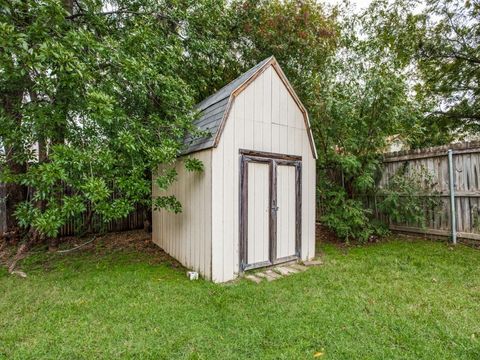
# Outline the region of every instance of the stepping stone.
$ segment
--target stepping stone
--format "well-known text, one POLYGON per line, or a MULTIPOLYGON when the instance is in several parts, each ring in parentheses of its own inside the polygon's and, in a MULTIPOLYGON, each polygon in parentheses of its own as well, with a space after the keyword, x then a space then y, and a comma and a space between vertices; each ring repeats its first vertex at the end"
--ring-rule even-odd
POLYGON ((289 271, 293 273, 297 273, 301 272, 297 269, 296 269, 290 265, 285 267, 285 268, 289 271))
POLYGON ((312 260, 310 261, 304 261, 303 264, 308 267, 313 266, 318 266, 323 264, 323 261, 319 260, 312 260))
POLYGON ((264 278, 268 281, 270 282, 275 280, 276 279, 272 277, 267 274, 262 272, 259 272, 255 274, 257 277, 264 278))
POLYGON ((266 274, 275 279, 280 279, 282 276, 272 270, 266 270, 265 273, 266 274))
POLYGON ((293 274, 294 272, 284 267, 277 267, 273 269, 276 272, 281 275, 286 276, 293 274))
POLYGON ((258 284, 259 283, 263 280, 262 279, 254 275, 246 275, 245 278, 258 284))
POLYGON ((307 267, 300 264, 293 264, 291 265, 290 266, 290 267, 296 269, 300 271, 306 271, 307 269, 307 267))

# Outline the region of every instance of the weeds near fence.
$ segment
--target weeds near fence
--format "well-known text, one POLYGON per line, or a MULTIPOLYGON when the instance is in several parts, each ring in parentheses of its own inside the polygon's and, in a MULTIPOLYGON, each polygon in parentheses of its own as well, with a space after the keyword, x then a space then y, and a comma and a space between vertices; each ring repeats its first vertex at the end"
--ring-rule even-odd
POLYGON ((378 203, 378 210, 391 221, 398 223, 402 222, 410 224, 414 224, 422 228, 426 228, 427 224, 427 213, 436 212, 441 204, 439 193, 436 189, 436 183, 433 175, 423 166, 417 169, 413 169, 404 164, 404 166, 400 167, 394 175, 390 177, 385 187, 379 189, 376 195, 380 200, 378 203))

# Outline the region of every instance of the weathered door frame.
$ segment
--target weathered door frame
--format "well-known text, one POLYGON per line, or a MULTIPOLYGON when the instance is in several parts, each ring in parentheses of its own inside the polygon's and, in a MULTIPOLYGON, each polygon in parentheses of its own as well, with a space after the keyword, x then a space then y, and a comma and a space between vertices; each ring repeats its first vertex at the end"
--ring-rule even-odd
POLYGON ((240 163, 239 220, 239 236, 240 272, 256 268, 269 266, 293 260, 300 258, 301 250, 301 180, 302 160, 301 156, 297 156, 282 154, 240 149, 240 163), (270 206, 269 221, 269 260, 248 265, 248 162, 263 163, 269 165, 269 202, 270 206), (277 258, 277 213, 278 209, 277 204, 277 166, 295 166, 296 208, 295 254, 281 258, 277 258))

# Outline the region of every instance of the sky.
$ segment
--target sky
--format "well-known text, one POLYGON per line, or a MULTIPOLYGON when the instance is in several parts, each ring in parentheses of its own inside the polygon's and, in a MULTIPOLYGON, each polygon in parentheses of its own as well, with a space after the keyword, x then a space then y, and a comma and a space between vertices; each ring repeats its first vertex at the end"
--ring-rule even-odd
POLYGON ((361 8, 365 8, 370 4, 371 0, 353 0, 352 2, 356 4, 357 6, 357 7, 361 8))
MULTIPOLYGON (((370 4, 371 0, 349 0, 354 4, 355 4, 358 9, 362 9, 367 7, 370 4)), ((341 4, 342 2, 342 0, 326 0, 328 3, 333 4, 341 4)))

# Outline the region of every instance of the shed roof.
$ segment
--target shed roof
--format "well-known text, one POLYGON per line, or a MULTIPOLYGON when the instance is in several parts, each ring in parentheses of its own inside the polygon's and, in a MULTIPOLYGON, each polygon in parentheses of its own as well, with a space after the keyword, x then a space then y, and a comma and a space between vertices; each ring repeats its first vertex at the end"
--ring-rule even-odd
POLYGON ((238 90, 258 73, 262 71, 273 64, 280 76, 304 114, 305 118, 305 125, 306 125, 314 157, 316 158, 316 150, 314 145, 307 113, 273 56, 271 56, 256 65, 228 84, 196 105, 195 109, 200 112, 200 116, 193 122, 199 131, 207 133, 202 137, 195 137, 189 134, 185 139, 185 149, 181 155, 186 155, 198 151, 214 147, 216 146, 222 129, 222 125, 226 118, 233 98, 238 90))
POLYGON ((198 130, 204 132, 208 132, 207 136, 199 137, 193 137, 190 135, 186 137, 185 142, 186 148, 183 154, 185 154, 213 147, 217 133, 223 118, 228 110, 228 103, 232 92, 249 79, 271 59, 271 57, 262 61, 228 84, 196 105, 196 110, 201 112, 200 116, 194 123, 198 130))

